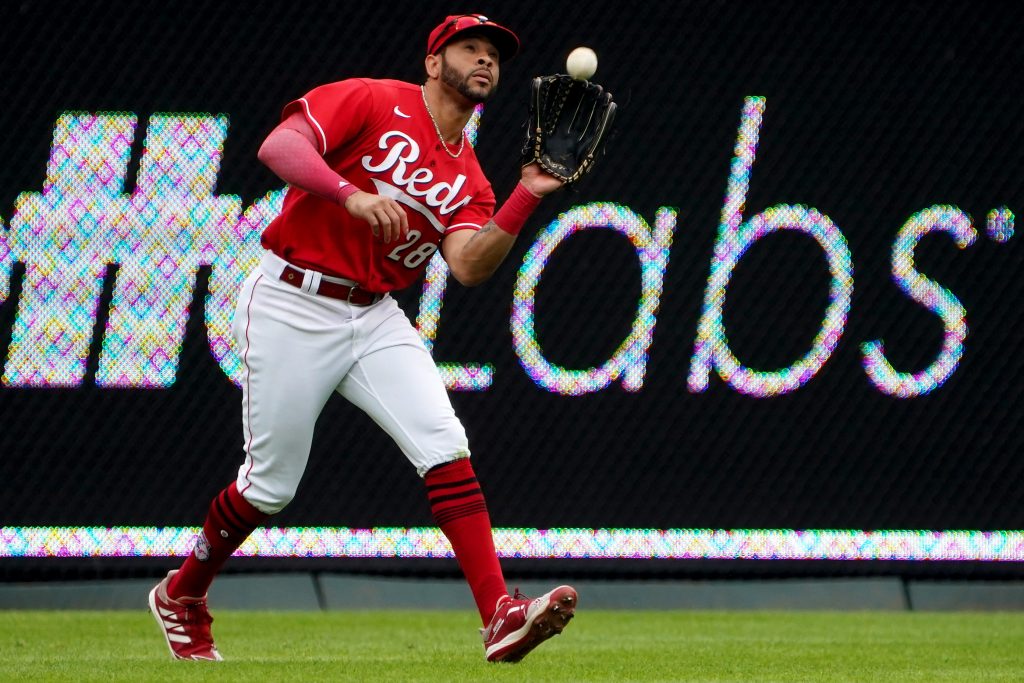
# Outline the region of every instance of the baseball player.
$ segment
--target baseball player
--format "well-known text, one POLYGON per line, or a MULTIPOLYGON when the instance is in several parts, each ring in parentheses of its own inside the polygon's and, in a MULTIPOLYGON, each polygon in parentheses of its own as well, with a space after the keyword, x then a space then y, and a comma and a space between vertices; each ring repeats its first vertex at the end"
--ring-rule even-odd
POLYGON ((254 530, 287 505, 295 493, 309 455, 315 420, 335 391, 370 415, 394 440, 424 480, 433 517, 450 542, 480 612, 487 661, 518 661, 540 643, 561 632, 575 613, 577 592, 562 585, 535 600, 508 594, 494 547, 489 514, 471 463, 467 438, 431 357, 409 320, 388 293, 416 283, 439 248, 454 278, 470 287, 487 280, 506 257, 523 225, 544 196, 560 188, 563 182, 532 164, 523 167, 519 184, 496 213, 495 197, 463 132, 475 105, 490 98, 499 83, 499 65, 515 56, 520 41, 510 30, 480 15, 449 16, 428 35, 425 84, 355 78, 320 86, 284 107, 282 120, 262 144, 258 158, 290 185, 280 214, 261 235, 265 254, 240 291, 233 328, 244 365, 242 412, 245 457, 235 480, 213 499, 193 552, 149 593, 149 605, 174 658, 221 661, 212 637, 205 595, 224 562, 254 530))

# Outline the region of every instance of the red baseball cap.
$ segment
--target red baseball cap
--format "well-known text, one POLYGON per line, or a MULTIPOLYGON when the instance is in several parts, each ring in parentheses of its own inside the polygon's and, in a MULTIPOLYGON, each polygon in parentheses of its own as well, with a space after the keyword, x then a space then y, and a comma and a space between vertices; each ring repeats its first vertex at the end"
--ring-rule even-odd
POLYGON ((511 59, 518 53, 520 43, 515 33, 480 14, 450 15, 444 21, 432 30, 428 38, 427 55, 436 54, 447 44, 460 35, 472 31, 480 33, 489 39, 497 49, 502 63, 511 59))

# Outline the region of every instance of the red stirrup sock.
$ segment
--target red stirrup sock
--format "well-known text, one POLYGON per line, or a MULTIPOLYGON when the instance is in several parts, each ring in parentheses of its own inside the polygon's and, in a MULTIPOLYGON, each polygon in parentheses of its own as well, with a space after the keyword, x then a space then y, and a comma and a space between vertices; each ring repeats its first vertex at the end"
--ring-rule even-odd
POLYGON ((201 533, 197 536, 193 552, 188 556, 179 571, 172 578, 168 586, 168 596, 174 599, 182 597, 202 597, 206 595, 210 585, 227 559, 244 541, 248 536, 270 516, 261 512, 245 500, 237 490, 235 483, 231 483, 228 487, 218 494, 212 501, 201 533))
POLYGON ((490 622, 499 599, 507 595, 507 589, 494 546, 491 524, 485 501, 469 459, 464 458, 432 468, 424 477, 433 516, 450 543, 469 585, 485 626, 490 622))

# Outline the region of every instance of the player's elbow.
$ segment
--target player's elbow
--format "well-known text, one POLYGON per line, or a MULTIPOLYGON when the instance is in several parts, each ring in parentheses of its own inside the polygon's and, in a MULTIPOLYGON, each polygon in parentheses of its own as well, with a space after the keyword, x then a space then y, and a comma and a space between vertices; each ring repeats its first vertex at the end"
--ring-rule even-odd
POLYGON ((280 168, 290 166, 294 159, 311 157, 319 155, 314 146, 300 131, 281 125, 276 128, 266 137, 257 153, 258 160, 276 173, 280 168))
POLYGON ((276 142, 274 134, 270 134, 263 142, 257 153, 257 157, 260 162, 266 166, 271 167, 273 162, 277 155, 275 153, 276 142))
POLYGON ((269 166, 268 159, 270 158, 271 154, 268 148, 268 139, 264 141, 257 153, 257 159, 265 166, 269 166))
POLYGON ((475 287, 487 281, 493 273, 493 271, 471 263, 465 263, 460 262, 453 264, 449 262, 449 269, 452 275, 461 286, 470 287, 475 287))
POLYGON ((455 279, 463 286, 468 287, 475 287, 481 285, 489 279, 490 275, 478 274, 472 274, 454 275, 455 279))

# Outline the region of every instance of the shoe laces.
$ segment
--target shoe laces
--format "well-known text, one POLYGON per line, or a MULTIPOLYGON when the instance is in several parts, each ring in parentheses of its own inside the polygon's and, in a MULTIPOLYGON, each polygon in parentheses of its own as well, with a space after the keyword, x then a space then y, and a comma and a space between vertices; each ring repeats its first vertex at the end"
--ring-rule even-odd
POLYGON ((494 615, 492 615, 491 620, 487 627, 480 629, 481 633, 487 637, 494 622, 497 615, 503 613, 502 610, 510 608, 518 601, 529 600, 530 598, 520 592, 517 586, 512 595, 506 595, 499 599, 496 608, 494 615))
POLYGON ((209 626, 212 622, 213 618, 208 609, 205 602, 190 605, 188 611, 190 622, 198 626, 205 627, 209 631, 209 626))
POLYGON ((180 601, 176 601, 174 612, 179 622, 200 627, 209 627, 213 620, 212 616, 207 608, 205 601, 185 603, 180 601))

